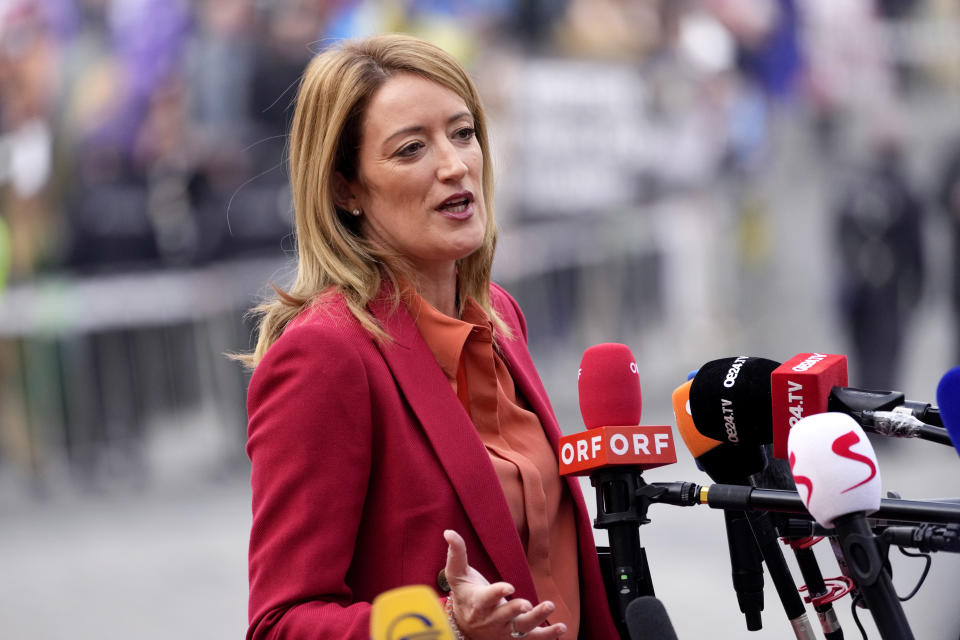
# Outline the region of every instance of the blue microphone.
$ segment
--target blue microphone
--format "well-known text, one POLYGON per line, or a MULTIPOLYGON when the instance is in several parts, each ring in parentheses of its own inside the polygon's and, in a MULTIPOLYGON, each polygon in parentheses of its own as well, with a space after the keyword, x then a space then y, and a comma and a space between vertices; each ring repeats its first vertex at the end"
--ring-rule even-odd
POLYGON ((955 448, 960 454, 960 365, 948 371, 939 382, 936 396, 941 418, 955 448))

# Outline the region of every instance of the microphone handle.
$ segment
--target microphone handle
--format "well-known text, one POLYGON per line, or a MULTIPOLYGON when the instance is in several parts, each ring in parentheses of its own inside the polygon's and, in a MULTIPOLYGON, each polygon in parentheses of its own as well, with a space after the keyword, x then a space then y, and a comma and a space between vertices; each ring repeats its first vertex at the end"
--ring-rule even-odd
MULTIPOLYGON (((791 545, 810 598, 816 612, 826 640, 843 640, 843 632, 833 606, 829 601, 817 604, 816 599, 823 597, 829 593, 815 555, 812 549, 791 545)), ((777 459, 773 456, 771 446, 762 446, 767 465, 763 471, 755 477, 755 486, 795 491, 796 487, 789 464, 786 460, 777 459)), ((786 535, 779 519, 774 518, 777 530, 781 537, 786 535)))
POLYGON ((615 467, 598 470, 589 476, 596 493, 597 515, 593 527, 608 530, 611 564, 610 568, 611 574, 607 578, 615 593, 618 609, 613 617, 620 627, 624 624, 627 606, 639 596, 655 596, 654 589, 645 551, 640 543, 639 526, 650 522, 645 515, 648 502, 638 499, 638 494, 646 485, 639 471, 631 467, 615 467))
MULTIPOLYGON (((812 548, 794 549, 796 559, 811 599, 825 595, 828 591, 812 548)), ((828 602, 820 605, 814 605, 826 640, 843 640, 843 633, 837 616, 832 604, 828 602)))
POLYGON ((746 516, 743 512, 728 510, 724 511, 731 565, 732 581, 737 597, 740 610, 745 615, 747 631, 755 631, 762 628, 761 613, 764 609, 763 572, 762 557, 746 516))
POLYGON ((917 430, 917 438, 949 446, 953 446, 954 444, 948 432, 943 427, 939 427, 927 425, 920 425, 917 430))
POLYGON ((785 611, 790 620, 798 640, 812 640, 816 638, 806 613, 805 607, 793 580, 781 549, 778 536, 769 513, 747 511, 746 515, 785 611))
POLYGON ((901 526, 887 527, 879 534, 880 539, 887 544, 903 547, 917 548, 921 553, 927 553, 941 551, 960 553, 960 525, 935 525, 925 524, 917 526, 905 527, 901 526))
MULTIPOLYGON (((705 503, 712 508, 771 511, 798 514, 809 514, 798 492, 766 489, 758 489, 746 486, 715 484, 699 488, 699 503, 705 503)), ((949 502, 938 502, 884 498, 878 511, 870 515, 874 518, 908 523, 919 522, 946 524, 960 523, 960 504, 949 502)), ((675 492, 685 497, 692 493, 683 486, 683 491, 675 492)), ((668 493, 674 487, 666 487, 668 493)))
POLYGON ((901 604, 893 587, 890 575, 886 572, 877 541, 870 528, 863 513, 859 512, 842 516, 836 519, 833 524, 840 538, 844 555, 847 560, 853 579, 857 584, 873 617, 881 636, 885 640, 915 640, 901 604))

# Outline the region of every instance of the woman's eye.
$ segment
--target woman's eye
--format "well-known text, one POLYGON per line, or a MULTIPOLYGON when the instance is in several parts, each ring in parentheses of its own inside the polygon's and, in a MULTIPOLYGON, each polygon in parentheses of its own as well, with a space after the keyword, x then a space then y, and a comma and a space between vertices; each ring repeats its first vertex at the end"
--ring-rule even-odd
POLYGON ((397 155, 401 157, 410 157, 416 154, 423 146, 423 144, 419 142, 413 142, 409 144, 402 147, 397 151, 397 155))
POLYGON ((464 140, 468 140, 474 137, 475 133, 475 129, 471 127, 464 127, 457 130, 455 134, 459 139, 464 140))

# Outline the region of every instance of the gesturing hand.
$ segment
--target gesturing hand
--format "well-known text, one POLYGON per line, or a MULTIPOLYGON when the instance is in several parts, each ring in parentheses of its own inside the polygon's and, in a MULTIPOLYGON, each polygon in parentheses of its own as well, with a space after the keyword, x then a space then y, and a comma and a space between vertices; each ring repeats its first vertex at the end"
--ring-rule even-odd
POLYGON ((566 625, 559 623, 546 627, 539 626, 555 608, 552 602, 546 600, 535 607, 527 600, 521 598, 510 600, 505 599, 514 592, 514 587, 506 582, 489 583, 479 572, 468 564, 466 546, 460 535, 452 530, 446 530, 443 534, 448 546, 445 574, 453 595, 454 615, 461 632, 471 640, 500 640, 523 637, 533 640, 546 640, 558 638, 566 631, 566 625))

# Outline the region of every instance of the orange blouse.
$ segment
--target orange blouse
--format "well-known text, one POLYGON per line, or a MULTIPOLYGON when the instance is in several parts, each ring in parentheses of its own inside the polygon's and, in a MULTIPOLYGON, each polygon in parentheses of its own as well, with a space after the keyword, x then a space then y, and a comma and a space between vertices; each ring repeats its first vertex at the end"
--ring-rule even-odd
POLYGON ((538 418, 517 395, 512 377, 492 342, 493 324, 473 298, 466 302, 462 321, 445 315, 408 289, 407 305, 420 332, 475 426, 487 450, 502 487, 517 530, 523 543, 538 596, 541 600, 551 600, 557 608, 549 618, 549 623, 563 622, 568 630, 564 638, 577 638, 580 612, 577 536, 572 499, 558 473, 557 459, 538 418))

